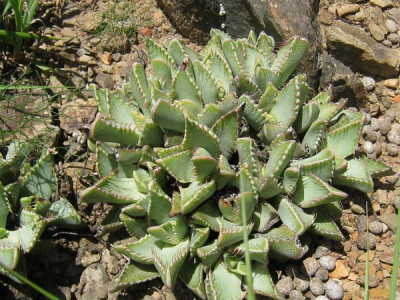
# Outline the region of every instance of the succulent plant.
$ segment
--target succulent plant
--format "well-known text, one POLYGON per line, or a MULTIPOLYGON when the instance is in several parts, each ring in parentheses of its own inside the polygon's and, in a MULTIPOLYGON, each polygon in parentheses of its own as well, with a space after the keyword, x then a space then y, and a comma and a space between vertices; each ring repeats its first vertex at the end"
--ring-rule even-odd
POLYGON ((386 164, 355 154, 364 114, 344 109, 345 101, 332 103, 328 92, 322 92, 309 100, 310 91, 303 74, 291 75, 307 51, 308 45, 304 39, 295 36, 275 53, 275 39, 262 33, 257 37, 252 31, 247 39, 234 40, 221 31, 211 30, 211 39, 200 56, 175 39, 167 40, 162 46, 149 39, 145 42, 150 63, 147 72, 141 64, 134 64, 131 73, 131 80, 117 95, 103 90, 94 90, 101 114, 92 125, 89 147, 97 153, 97 168, 101 179, 83 193, 81 199, 88 203, 101 202, 114 203, 113 207, 102 223, 99 236, 123 228, 138 240, 114 245, 130 261, 115 283, 113 291, 160 276, 165 285, 172 289, 179 278, 201 299, 242 299, 246 292, 245 273, 251 259, 252 286, 256 293, 277 299, 283 298, 275 287, 268 270, 269 258, 281 261, 301 258, 308 250, 307 245, 301 245, 299 238, 306 230, 334 241, 344 238, 335 222, 340 216, 339 201, 346 198, 347 194, 331 185, 338 185, 369 193, 373 187, 373 179, 393 172, 386 164))
POLYGON ((54 150, 50 149, 45 150, 35 165, 31 166, 28 160, 32 148, 26 143, 14 141, 8 146, 7 156, 0 159, 0 273, 10 277, 19 282, 17 278, 10 274, 10 269, 19 273, 26 273, 24 260, 20 259, 21 255, 30 252, 35 246, 47 225, 68 226, 80 225, 81 221, 80 217, 71 204, 64 198, 51 202, 51 198, 57 186, 53 155, 54 150))

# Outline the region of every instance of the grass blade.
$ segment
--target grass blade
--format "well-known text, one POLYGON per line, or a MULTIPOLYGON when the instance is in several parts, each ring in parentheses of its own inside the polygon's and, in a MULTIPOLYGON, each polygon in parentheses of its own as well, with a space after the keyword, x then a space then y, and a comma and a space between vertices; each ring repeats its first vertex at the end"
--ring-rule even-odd
MULTIPOLYGON (((400 242, 400 215, 398 210, 397 215, 397 220, 396 239, 394 253, 394 257, 392 273, 391 277, 390 290, 390 300, 395 300, 396 296, 397 283, 398 275, 399 260, 400 242)), ((400 203, 400 196, 399 198, 399 205, 400 203)))
POLYGON ((366 202, 366 225, 366 264, 365 269, 366 267, 365 274, 365 280, 364 285, 365 289, 364 294, 364 300, 368 300, 369 298, 369 250, 370 246, 369 233, 369 229, 368 210, 368 202, 366 202))
POLYGON ((51 300, 60 300, 59 298, 47 291, 33 282, 28 279, 22 275, 14 271, 7 268, 3 267, 5 270, 13 276, 17 278, 24 283, 27 284, 40 293, 46 297, 51 300))

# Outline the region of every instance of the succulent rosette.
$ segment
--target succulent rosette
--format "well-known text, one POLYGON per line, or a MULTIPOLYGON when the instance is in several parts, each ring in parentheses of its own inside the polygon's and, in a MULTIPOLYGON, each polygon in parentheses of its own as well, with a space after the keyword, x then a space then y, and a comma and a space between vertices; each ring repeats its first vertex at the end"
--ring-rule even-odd
POLYGON ((342 240, 343 236, 336 223, 342 213, 338 202, 348 197, 338 186, 349 187, 366 193, 373 189, 373 179, 392 173, 391 168, 382 162, 355 155, 364 115, 344 109, 345 101, 332 103, 328 91, 311 98, 304 74, 291 75, 309 49, 306 40, 295 36, 276 52, 274 39, 262 32, 258 37, 252 31, 248 38, 234 40, 221 31, 211 30, 211 39, 199 56, 177 39, 167 40, 161 46, 148 38, 146 45, 149 61, 147 70, 140 64, 133 65, 130 82, 117 95, 103 90, 94 90, 101 115, 92 125, 90 147, 97 153, 99 181, 83 193, 82 200, 88 203, 105 202, 115 204, 103 221, 99 236, 125 227, 137 241, 118 244, 114 247, 130 261, 118 278, 113 289, 117 290, 160 276, 165 285, 172 289, 179 278, 201 299, 242 299, 246 292, 244 252, 249 252, 254 292, 279 300, 283 297, 275 287, 268 270, 268 259, 282 261, 301 258, 309 249, 298 239, 306 230, 332 240, 342 240))

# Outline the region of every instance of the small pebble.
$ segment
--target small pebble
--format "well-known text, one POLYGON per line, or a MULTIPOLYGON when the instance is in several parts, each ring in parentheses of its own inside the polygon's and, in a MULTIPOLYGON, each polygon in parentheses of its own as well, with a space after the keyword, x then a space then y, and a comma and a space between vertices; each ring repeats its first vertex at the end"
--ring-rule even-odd
POLYGON ((310 279, 310 289, 312 293, 316 296, 322 295, 323 294, 325 289, 324 286, 324 285, 321 279, 314 277, 310 279))
POLYGON ((320 279, 322 280, 320 281, 326 282, 329 278, 329 271, 322 267, 320 267, 317 271, 314 276, 320 279))
POLYGON ((390 19, 388 19, 385 24, 388 31, 388 32, 392 33, 396 33, 398 29, 397 23, 390 19))
POLYGON ((374 234, 379 235, 383 232, 383 227, 381 222, 377 221, 374 221, 369 224, 369 231, 374 234))
POLYGON ((325 297, 327 296, 321 295, 317 297, 313 300, 329 300, 329 298, 325 297))
POLYGON ((373 90, 375 86, 375 80, 371 77, 363 77, 361 80, 361 81, 363 84, 366 90, 369 91, 373 90))
POLYGON ((292 290, 289 295, 289 299, 292 300, 302 300, 303 298, 303 296, 301 292, 297 290, 292 290))
POLYGON ((330 249, 328 247, 320 245, 320 247, 319 245, 315 251, 314 256, 316 259, 317 257, 317 259, 330 253, 330 249))
POLYGON ((387 38, 391 43, 396 44, 400 43, 400 35, 396 33, 390 33, 387 37, 387 38))
POLYGON ((325 292, 329 299, 334 300, 339 300, 343 298, 344 294, 344 290, 342 285, 340 281, 336 279, 328 281, 325 285, 325 292))
POLYGON ((379 132, 383 135, 385 136, 390 130, 391 128, 391 122, 389 118, 385 118, 381 119, 378 119, 379 125, 379 132))
POLYGON ((336 259, 334 257, 330 256, 324 256, 320 258, 319 263, 321 266, 322 267, 327 270, 330 271, 334 270, 336 265, 336 259))
POLYGON ((375 149, 374 150, 374 145, 373 143, 369 141, 365 141, 363 145, 363 149, 367 154, 371 154, 373 153, 375 149))
POLYGON ((294 284, 291 278, 292 277, 286 276, 288 277, 284 277, 281 279, 276 283, 276 287, 285 297, 289 296, 290 292, 295 288, 294 284))
POLYGON ((309 257, 305 259, 302 264, 301 267, 302 272, 310 277, 314 275, 317 270, 319 266, 319 264, 317 260, 313 257, 309 257))
POLYGON ((299 288, 301 292, 306 292, 309 288, 310 283, 309 282, 306 277, 302 276, 304 275, 299 275, 299 276, 294 278, 293 282, 298 290, 299 288))
POLYGON ((390 143, 386 145, 386 150, 390 156, 395 157, 398 155, 399 151, 399 146, 395 144, 390 143))
POLYGON ((387 136, 388 141, 397 145, 400 145, 400 124, 392 124, 391 129, 388 133, 387 136))
MULTIPOLYGON (((357 247, 361 250, 366 250, 367 248, 366 238, 366 234, 365 232, 361 232, 358 236, 356 240, 357 247)), ((371 250, 375 249, 376 243, 376 241, 373 235, 370 232, 369 237, 369 245, 370 250, 371 250)))

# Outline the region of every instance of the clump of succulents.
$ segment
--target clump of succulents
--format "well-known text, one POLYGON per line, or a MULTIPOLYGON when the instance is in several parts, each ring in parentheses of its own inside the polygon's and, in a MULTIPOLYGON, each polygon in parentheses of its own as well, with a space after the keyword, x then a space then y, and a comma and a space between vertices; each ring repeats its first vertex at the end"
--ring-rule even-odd
POLYGON ((53 202, 49 201, 57 187, 57 182, 52 149, 44 150, 41 156, 33 166, 28 162, 32 148, 29 144, 15 141, 8 146, 8 151, 5 157, 0 157, 0 273, 10 277, 19 282, 20 281, 9 272, 14 271, 21 274, 25 273, 25 264, 22 255, 29 252, 34 248, 47 225, 68 226, 80 225, 81 220, 74 208, 66 199, 62 198, 53 202))
POLYGON ((301 258, 308 250, 307 245, 301 245, 299 237, 306 231, 334 240, 341 240, 343 236, 335 222, 340 216, 339 201, 347 197, 346 193, 332 186, 344 186, 368 193, 373 187, 373 179, 392 173, 390 167, 378 161, 355 155, 364 114, 343 109, 346 102, 332 103, 328 92, 322 92, 309 100, 310 92, 304 75, 291 76, 308 49, 307 41, 295 36, 275 53, 275 39, 262 33, 257 37, 252 31, 247 39, 234 40, 221 31, 211 30, 211 39, 200 56, 174 38, 159 45, 149 38, 146 42, 149 64, 148 70, 138 63, 133 66, 130 83, 117 95, 103 90, 94 90, 101 114, 92 125, 90 147, 97 152, 99 181, 83 193, 82 200, 88 203, 101 202, 114 203, 113 208, 104 220, 100 235, 125 227, 137 241, 115 245, 116 249, 130 260, 114 286, 116 290, 160 276, 165 285, 172 289, 179 277, 201 299, 242 299, 247 289, 245 275, 251 260, 251 280, 255 293, 278 299, 283 297, 273 283, 267 267, 269 258, 281 261, 301 258))

